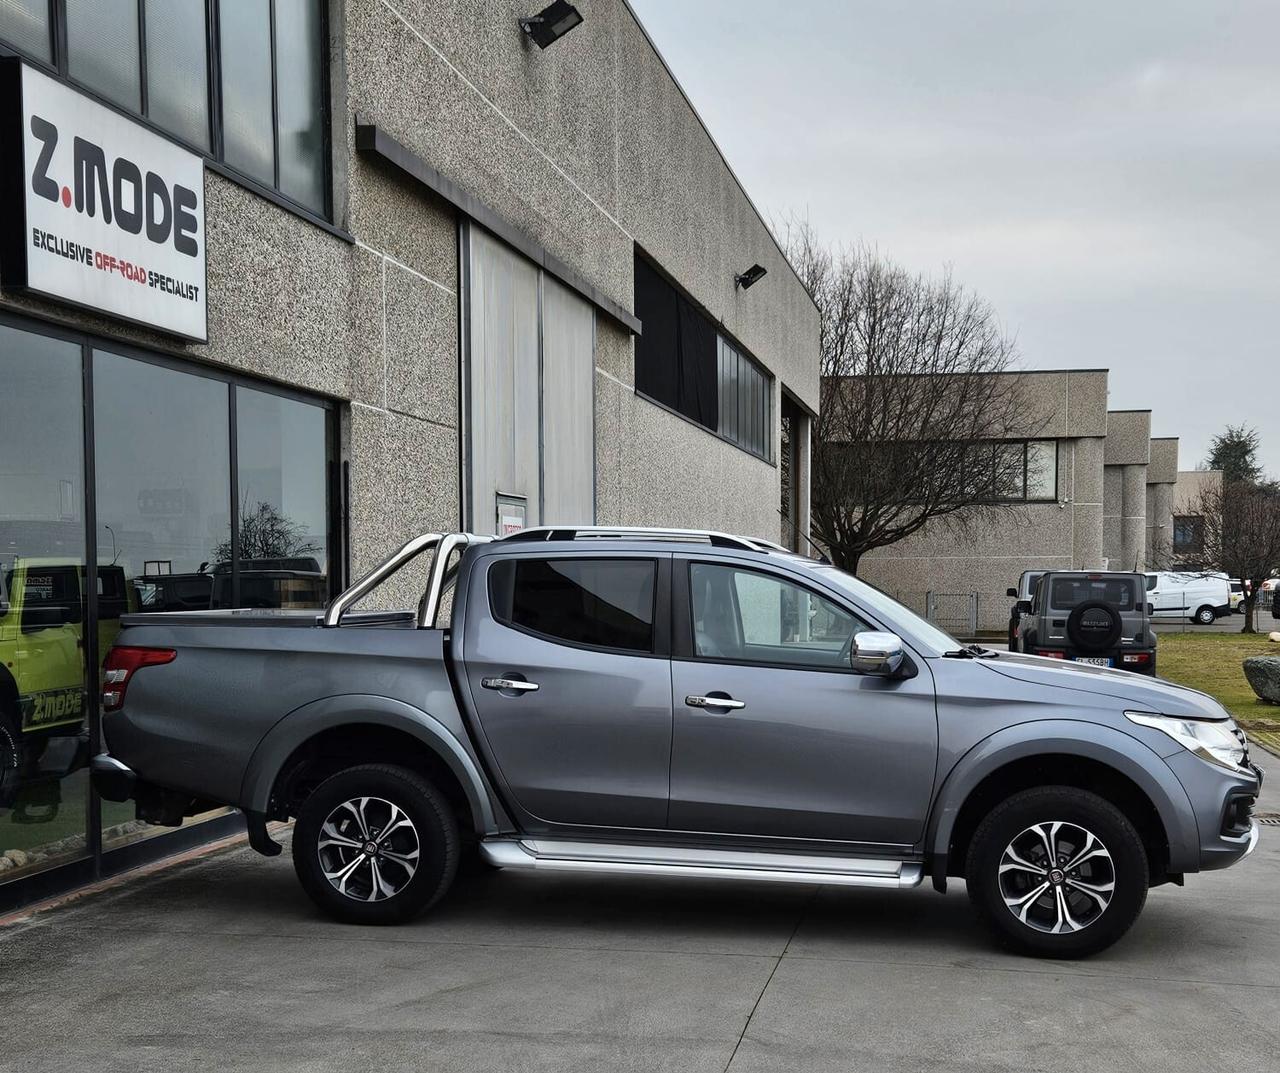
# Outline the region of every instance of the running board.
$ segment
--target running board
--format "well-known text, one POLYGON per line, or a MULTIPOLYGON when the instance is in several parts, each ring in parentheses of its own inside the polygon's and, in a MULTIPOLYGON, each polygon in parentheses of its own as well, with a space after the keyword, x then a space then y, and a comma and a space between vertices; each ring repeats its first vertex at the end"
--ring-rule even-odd
POLYGON ((911 888, 920 885, 924 874, 921 862, 870 858, 861 859, 748 851, 609 844, 528 839, 483 841, 479 846, 486 861, 496 867, 538 871, 744 880, 889 888, 911 888))

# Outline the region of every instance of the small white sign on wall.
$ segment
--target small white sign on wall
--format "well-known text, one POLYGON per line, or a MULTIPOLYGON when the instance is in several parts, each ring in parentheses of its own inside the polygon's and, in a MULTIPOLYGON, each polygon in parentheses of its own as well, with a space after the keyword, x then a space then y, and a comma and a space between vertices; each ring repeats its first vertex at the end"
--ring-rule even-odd
POLYGON ((527 523, 527 500, 523 497, 497 493, 496 498, 496 536, 501 537, 523 530, 527 523))
POLYGON ((3 156, 5 204, 3 267, 4 283, 194 340, 207 340, 204 159, 32 67, 10 60, 3 71, 3 156))

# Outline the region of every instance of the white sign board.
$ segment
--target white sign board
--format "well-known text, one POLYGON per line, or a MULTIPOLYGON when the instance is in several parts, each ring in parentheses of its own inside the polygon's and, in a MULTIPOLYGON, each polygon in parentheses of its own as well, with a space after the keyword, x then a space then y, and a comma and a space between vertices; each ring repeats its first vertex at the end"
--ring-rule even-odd
POLYGON ((203 159, 33 68, 20 66, 22 199, 25 216, 20 248, 10 236, 5 259, 6 281, 39 293, 201 342, 207 339, 204 177, 203 159))
POLYGON ((527 500, 523 497, 496 493, 496 535, 500 537, 511 535, 524 529, 527 523, 527 500))

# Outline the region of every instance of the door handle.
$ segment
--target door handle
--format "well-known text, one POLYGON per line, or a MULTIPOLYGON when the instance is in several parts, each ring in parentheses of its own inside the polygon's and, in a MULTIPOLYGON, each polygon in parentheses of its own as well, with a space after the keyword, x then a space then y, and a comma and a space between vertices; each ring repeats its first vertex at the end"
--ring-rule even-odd
POLYGON ((746 705, 744 701, 736 700, 729 697, 689 695, 685 699, 685 705, 696 708, 719 708, 729 710, 745 709, 746 705))
POLYGON ((481 678, 481 684, 484 689, 522 693, 537 691, 539 688, 539 684, 519 679, 494 677, 481 678))

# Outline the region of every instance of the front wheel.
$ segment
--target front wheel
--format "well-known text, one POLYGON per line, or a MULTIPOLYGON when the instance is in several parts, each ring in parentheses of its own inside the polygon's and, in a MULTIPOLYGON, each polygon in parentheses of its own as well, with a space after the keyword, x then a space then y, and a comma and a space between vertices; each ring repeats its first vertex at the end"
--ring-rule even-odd
POLYGON ((978 827, 968 850, 966 876, 968 892, 980 918, 1003 944, 1020 953, 1038 957, 1076 958, 1091 955, 1113 944, 1130 928, 1144 905, 1148 886, 1148 864, 1144 845, 1136 829, 1116 807, 1098 795, 1072 787, 1050 786, 1019 792, 995 808, 978 827))
POLYGON ((450 887, 458 868, 459 838, 456 819, 443 795, 427 780, 410 769, 386 764, 367 764, 350 768, 326 779, 302 803, 295 827, 292 852, 296 874, 309 896, 330 915, 348 923, 385 924, 404 922, 437 902, 450 887))
POLYGON ((1214 609, 1208 606, 1205 606, 1198 609, 1194 617, 1195 621, 1199 624, 1204 625, 1212 625, 1216 620, 1217 615, 1214 609))

